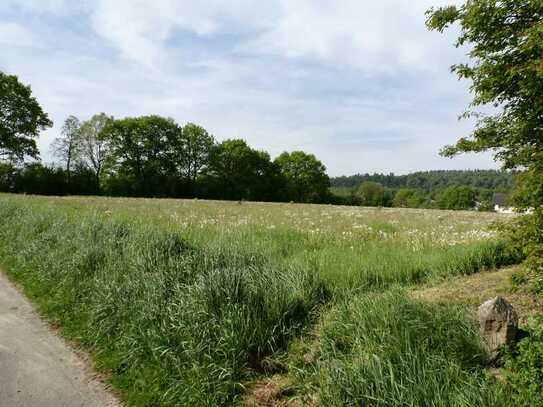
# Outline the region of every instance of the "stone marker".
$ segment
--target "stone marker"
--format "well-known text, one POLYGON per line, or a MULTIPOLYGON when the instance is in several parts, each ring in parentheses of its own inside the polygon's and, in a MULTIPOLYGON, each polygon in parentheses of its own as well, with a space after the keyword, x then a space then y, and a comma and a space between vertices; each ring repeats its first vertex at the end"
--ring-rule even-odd
POLYGON ((512 344, 515 340, 518 328, 518 316, 510 303, 502 297, 496 297, 485 302, 479 307, 478 312, 480 327, 480 331, 483 347, 493 359, 497 358, 499 349, 503 346, 512 344))

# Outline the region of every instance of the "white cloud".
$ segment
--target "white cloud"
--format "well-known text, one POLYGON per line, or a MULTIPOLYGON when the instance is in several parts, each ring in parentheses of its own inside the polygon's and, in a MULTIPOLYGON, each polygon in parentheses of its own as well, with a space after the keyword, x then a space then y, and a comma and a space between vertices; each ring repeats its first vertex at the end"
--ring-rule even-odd
POLYGON ((328 0, 271 0, 255 5, 255 1, 245 0, 222 1, 212 0, 201 2, 170 0, 96 0, 90 10, 94 29, 99 35, 119 48, 124 56, 140 62, 148 66, 157 66, 163 63, 167 52, 166 43, 176 30, 184 30, 199 36, 211 37, 227 33, 252 33, 251 37, 237 44, 236 51, 250 54, 254 53, 273 54, 290 58, 303 57, 340 65, 350 65, 371 72, 388 72, 403 68, 428 69, 433 54, 440 48, 438 36, 429 36, 425 26, 425 11, 432 6, 460 2, 460 0, 382 0, 377 2, 354 0, 343 0, 339 2, 328 0))
POLYGON ((264 53, 273 53, 290 57, 305 57, 317 59, 328 63, 342 65, 348 64, 362 69, 367 72, 389 72, 404 68, 426 69, 431 66, 432 56, 439 48, 438 38, 429 36, 425 24, 425 11, 432 7, 445 2, 433 0, 386 0, 374 1, 344 0, 337 2, 322 0, 299 0, 295 2, 287 0, 280 0, 280 16, 272 28, 250 43, 248 49, 264 53))
POLYGON ((154 66, 163 62, 166 52, 165 43, 176 30, 184 30, 200 36, 211 36, 221 33, 237 32, 250 29, 259 26, 262 17, 271 11, 266 4, 255 9, 255 2, 248 0, 235 0, 227 2, 218 0, 203 2, 168 0, 97 0, 91 12, 91 17, 94 29, 100 36, 114 44, 122 51, 123 55, 149 66, 154 66))

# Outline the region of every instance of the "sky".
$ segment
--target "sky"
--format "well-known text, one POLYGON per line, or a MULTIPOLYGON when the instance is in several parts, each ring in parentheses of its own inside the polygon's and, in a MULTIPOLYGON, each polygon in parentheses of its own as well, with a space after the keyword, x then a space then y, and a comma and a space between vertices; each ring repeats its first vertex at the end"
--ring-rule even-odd
POLYGON ((273 158, 284 151, 302 150, 314 154, 325 164, 331 176, 370 172, 403 174, 419 170, 497 168, 489 154, 467 155, 452 159, 442 158, 438 153, 441 147, 469 134, 474 123, 457 120, 470 102, 469 83, 459 82, 450 71, 451 64, 466 61, 466 50, 454 48, 455 30, 444 34, 428 31, 425 26, 425 12, 428 8, 458 2, 454 0, 277 0, 258 1, 239 0, 0 0, 0 70, 15 75, 31 86, 34 94, 56 125, 41 135, 38 143, 44 162, 53 160, 48 145, 59 133, 63 122, 70 114, 84 120, 99 112, 105 112, 118 118, 155 114, 174 118, 180 125, 191 121, 205 127, 217 140, 243 137, 252 147, 268 151, 273 158))

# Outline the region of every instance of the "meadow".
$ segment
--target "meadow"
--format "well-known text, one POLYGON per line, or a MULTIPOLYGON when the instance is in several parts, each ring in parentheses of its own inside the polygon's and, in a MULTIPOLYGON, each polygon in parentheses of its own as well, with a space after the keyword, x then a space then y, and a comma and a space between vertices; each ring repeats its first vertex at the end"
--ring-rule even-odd
POLYGON ((259 384, 273 377, 286 382, 276 400, 276 405, 483 406, 508 405, 506 390, 485 373, 486 360, 480 348, 476 326, 461 307, 425 303, 405 295, 410 288, 515 263, 520 260, 506 249, 491 225, 508 220, 507 215, 472 212, 189 200, 19 196, 0 195, 0 266, 37 305, 42 313, 67 337, 88 351, 127 404, 137 406, 221 405, 258 404, 259 384))

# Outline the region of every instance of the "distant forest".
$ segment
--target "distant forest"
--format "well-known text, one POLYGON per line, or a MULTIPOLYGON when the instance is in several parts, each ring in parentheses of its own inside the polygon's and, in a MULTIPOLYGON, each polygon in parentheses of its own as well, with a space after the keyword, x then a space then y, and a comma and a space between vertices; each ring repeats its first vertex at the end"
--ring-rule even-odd
POLYGON ((433 171, 424 171, 411 173, 406 175, 384 174, 375 173, 373 174, 358 174, 350 176, 343 176, 331 178, 331 186, 355 189, 359 187, 363 182, 373 182, 378 183, 387 188, 397 189, 402 188, 409 188, 420 189, 426 191, 430 191, 447 188, 453 186, 468 186, 474 188, 482 188, 495 190, 501 192, 505 192, 511 189, 513 185, 513 174, 504 171, 492 170, 435 170, 433 171))
POLYGON ((417 172, 405 175, 385 174, 361 174, 331 178, 331 191, 336 200, 348 205, 381 206, 423 208, 493 210, 495 204, 499 201, 500 206, 506 204, 514 183, 514 174, 505 171, 489 170, 434 170, 436 171, 417 172))

